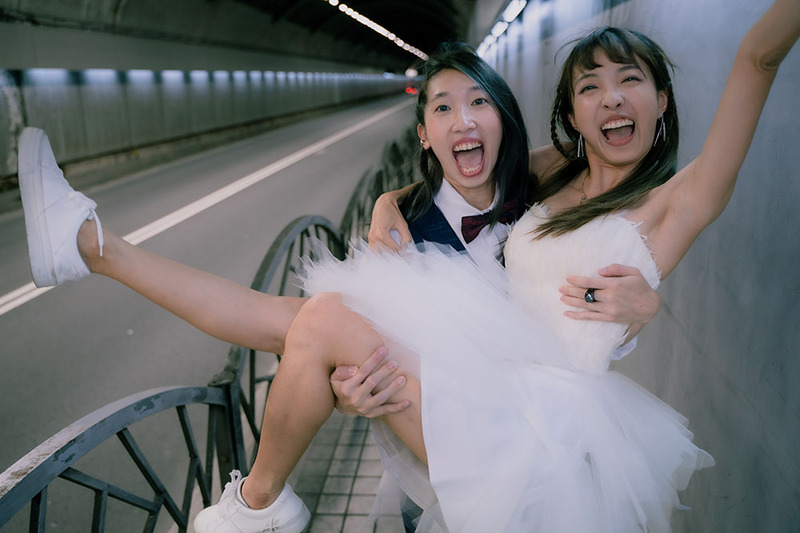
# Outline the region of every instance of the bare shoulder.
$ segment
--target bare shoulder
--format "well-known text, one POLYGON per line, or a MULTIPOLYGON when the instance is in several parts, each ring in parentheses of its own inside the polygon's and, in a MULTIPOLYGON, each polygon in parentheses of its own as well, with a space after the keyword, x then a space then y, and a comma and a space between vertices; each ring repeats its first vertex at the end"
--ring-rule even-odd
POLYGON ((566 161, 565 157, 552 145, 548 145, 531 150, 530 159, 529 170, 531 174, 536 176, 540 181, 545 181, 555 173, 566 161))

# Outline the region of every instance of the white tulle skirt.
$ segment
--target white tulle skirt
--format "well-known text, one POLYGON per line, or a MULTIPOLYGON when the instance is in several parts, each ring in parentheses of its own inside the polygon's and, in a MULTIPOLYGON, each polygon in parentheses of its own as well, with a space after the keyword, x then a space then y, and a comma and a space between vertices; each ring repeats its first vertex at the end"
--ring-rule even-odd
POLYGON ((347 262, 328 259, 308 265, 303 280, 309 293, 340 292, 345 305, 364 316, 386 340, 392 358, 421 380, 422 429, 428 460, 427 469, 387 427, 378 421, 373 426, 384 465, 408 495, 425 510, 417 531, 488 532, 586 533, 668 532, 671 511, 681 505, 676 492, 685 488, 694 470, 713 465, 713 459, 694 445, 685 418, 642 387, 616 372, 587 373, 570 369, 556 331, 548 331, 508 298, 508 280, 502 267, 480 272, 468 257, 430 247, 423 254, 411 249, 405 255, 359 251, 347 262))

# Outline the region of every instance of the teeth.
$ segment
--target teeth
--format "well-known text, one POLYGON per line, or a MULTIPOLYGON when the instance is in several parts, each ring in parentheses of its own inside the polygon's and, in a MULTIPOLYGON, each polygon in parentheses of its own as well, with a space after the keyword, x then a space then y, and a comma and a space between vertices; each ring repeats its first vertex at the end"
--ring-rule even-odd
POLYGON ((482 146, 482 144, 478 142, 470 142, 464 144, 458 145, 453 148, 453 151, 457 152, 464 151, 472 150, 478 148, 482 146))
POLYGON ((607 123, 602 126, 602 130, 604 131, 609 129, 613 129, 625 126, 633 126, 634 124, 632 120, 628 119, 619 119, 607 123))
POLYGON ((467 173, 465 174, 473 173, 477 171, 481 168, 481 165, 476 165, 475 167, 469 168, 461 168, 462 172, 467 173))

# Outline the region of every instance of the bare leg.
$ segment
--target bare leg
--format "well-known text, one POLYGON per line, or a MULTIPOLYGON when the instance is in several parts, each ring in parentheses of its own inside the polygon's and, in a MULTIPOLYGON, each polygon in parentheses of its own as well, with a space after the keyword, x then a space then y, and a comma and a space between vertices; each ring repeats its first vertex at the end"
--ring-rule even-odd
POLYGON ((80 254, 91 271, 101 274, 120 282, 206 333, 227 342, 266 352, 283 353, 286 334, 295 316, 307 299, 267 295, 218 276, 182 264, 154 254, 131 244, 104 229, 103 256, 100 256, 95 223, 87 220, 80 228, 77 241, 80 254))
MULTIPOLYGON (((324 294, 315 297, 302 307, 289 331, 283 358, 268 396, 258 455, 246 482, 242 487, 242 495, 251 508, 261 509, 273 502, 283 488, 287 479, 318 430, 331 414, 335 399, 328 379, 334 367, 342 365, 361 365, 366 356, 383 344, 382 338, 357 314, 342 306, 339 296, 334 294, 324 294)), ((401 412, 382 417, 422 461, 426 461, 421 425, 419 380, 405 375, 408 382, 390 401, 395 402, 411 400, 411 407, 401 412)))

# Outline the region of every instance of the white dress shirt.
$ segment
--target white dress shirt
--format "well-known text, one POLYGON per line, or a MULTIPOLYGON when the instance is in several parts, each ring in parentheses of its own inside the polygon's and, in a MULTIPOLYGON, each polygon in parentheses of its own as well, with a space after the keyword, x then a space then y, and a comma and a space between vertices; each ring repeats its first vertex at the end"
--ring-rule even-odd
POLYGON ((441 187, 434 197, 434 203, 441 211, 449 224, 470 255, 481 269, 491 262, 498 262, 502 256, 502 248, 508 236, 513 224, 504 224, 498 223, 491 227, 487 226, 481 229, 477 237, 471 243, 466 243, 461 231, 461 222, 463 217, 483 214, 489 212, 498 202, 497 193, 491 206, 484 210, 480 210, 470 205, 447 181, 443 180, 441 187))

